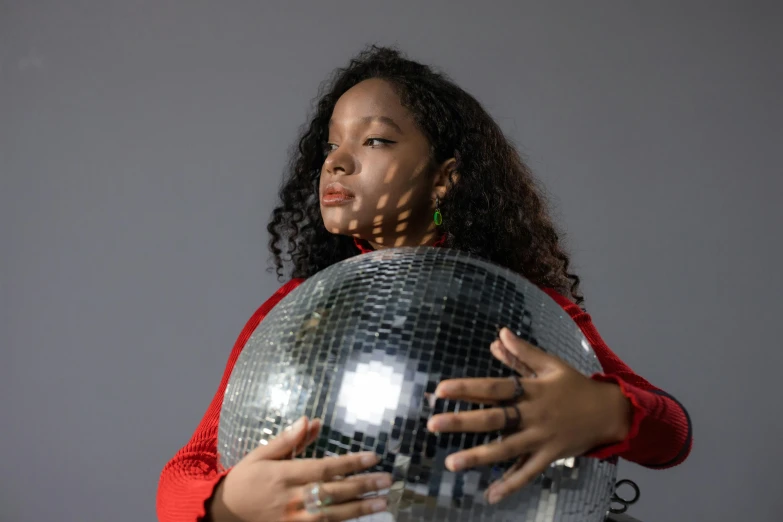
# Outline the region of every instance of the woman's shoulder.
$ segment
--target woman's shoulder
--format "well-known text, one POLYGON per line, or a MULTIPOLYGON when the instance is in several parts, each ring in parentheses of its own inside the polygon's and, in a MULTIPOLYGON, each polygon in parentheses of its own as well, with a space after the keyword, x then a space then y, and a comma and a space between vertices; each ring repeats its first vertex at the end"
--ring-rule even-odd
POLYGON ((264 318, 281 300, 306 280, 299 278, 295 278, 288 281, 281 286, 265 301, 257 308, 247 321, 240 335, 240 339, 244 338, 246 339, 264 318))
POLYGON ((303 278, 293 278, 288 281, 281 286, 279 288, 269 299, 281 299, 300 285, 307 279, 303 278))
POLYGON ((281 286, 257 308, 251 319, 251 322, 259 316, 265 316, 273 308, 285 297, 305 281, 307 279, 301 278, 293 278, 286 282, 281 286))
POLYGON ((571 299, 567 296, 552 288, 543 286, 538 287, 551 298, 573 318, 582 315, 586 315, 586 311, 578 305, 571 299))
POLYGON ((543 286, 539 286, 539 289, 545 293, 562 307, 564 308, 570 305, 574 305, 573 301, 572 301, 566 296, 562 294, 558 291, 550 287, 543 286))

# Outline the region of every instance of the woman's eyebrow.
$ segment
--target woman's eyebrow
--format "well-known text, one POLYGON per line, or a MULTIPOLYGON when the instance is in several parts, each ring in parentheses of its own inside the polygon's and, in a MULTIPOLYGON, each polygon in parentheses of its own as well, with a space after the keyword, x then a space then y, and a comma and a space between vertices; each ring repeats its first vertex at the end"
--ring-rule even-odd
POLYGON ((385 116, 366 116, 361 119, 362 123, 366 123, 379 122, 387 125, 392 127, 398 132, 402 135, 403 132, 401 128, 392 118, 385 116))
MULTIPOLYGON (((358 121, 362 124, 366 124, 375 122, 379 122, 387 125, 395 129, 399 134, 404 134, 401 128, 392 118, 385 116, 365 116, 358 121)), ((330 119, 328 125, 330 128, 334 125, 335 121, 330 119)))

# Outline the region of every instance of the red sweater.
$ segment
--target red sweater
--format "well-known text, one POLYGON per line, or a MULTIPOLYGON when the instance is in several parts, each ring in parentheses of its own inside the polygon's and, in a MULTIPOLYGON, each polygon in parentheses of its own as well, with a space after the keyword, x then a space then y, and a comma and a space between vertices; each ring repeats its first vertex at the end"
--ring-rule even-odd
MULTIPOLYGON (((595 450, 590 456, 598 458, 620 457, 651 468, 665 468, 675 466, 685 460, 691 449, 691 424, 687 412, 675 399, 636 374, 611 351, 601 338, 587 313, 566 298, 552 291, 544 289, 576 322, 591 344, 605 372, 594 375, 593 379, 616 382, 633 405, 631 428, 627 438, 620 443, 595 450)), ((252 315, 239 336, 231 352, 220 384, 206 412, 191 438, 164 467, 159 481, 156 504, 158 517, 161 522, 197 522, 206 515, 205 503, 224 474, 217 471, 217 438, 219 415, 226 386, 235 363, 242 349, 260 322, 278 302, 301 283, 304 279, 294 279, 285 284, 252 315)))

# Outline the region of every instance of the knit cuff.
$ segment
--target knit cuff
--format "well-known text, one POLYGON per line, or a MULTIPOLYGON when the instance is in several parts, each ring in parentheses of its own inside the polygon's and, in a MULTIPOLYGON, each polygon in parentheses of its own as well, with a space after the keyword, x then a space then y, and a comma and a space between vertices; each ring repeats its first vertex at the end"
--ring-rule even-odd
POLYGON ((229 469, 209 478, 209 480, 200 481, 191 487, 190 496, 194 499, 200 499, 198 505, 199 509, 196 514, 196 522, 206 522, 211 520, 208 516, 208 504, 211 500, 217 487, 231 469, 229 469))
POLYGON ((643 406, 644 399, 643 394, 649 393, 622 380, 615 375, 610 375, 599 373, 593 375, 591 379, 601 382, 613 383, 619 386, 623 394, 630 402, 632 406, 631 421, 627 436, 624 440, 613 444, 601 446, 588 453, 587 456, 601 459, 605 459, 621 455, 629 450, 634 439, 638 436, 641 424, 647 413, 646 409, 643 406))

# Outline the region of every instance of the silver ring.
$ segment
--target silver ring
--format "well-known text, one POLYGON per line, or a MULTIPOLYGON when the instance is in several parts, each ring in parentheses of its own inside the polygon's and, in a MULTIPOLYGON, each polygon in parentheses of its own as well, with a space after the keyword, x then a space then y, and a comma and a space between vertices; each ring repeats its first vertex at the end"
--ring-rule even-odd
POLYGON ((328 496, 322 500, 321 493, 322 482, 313 483, 305 487, 304 503, 304 507, 308 514, 314 515, 322 513, 323 508, 330 505, 332 502, 332 498, 328 496))
POLYGON ((305 510, 310 514, 319 514, 322 509, 322 503, 320 495, 321 482, 309 485, 305 488, 304 505, 305 510))

